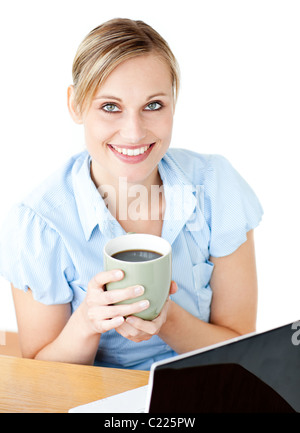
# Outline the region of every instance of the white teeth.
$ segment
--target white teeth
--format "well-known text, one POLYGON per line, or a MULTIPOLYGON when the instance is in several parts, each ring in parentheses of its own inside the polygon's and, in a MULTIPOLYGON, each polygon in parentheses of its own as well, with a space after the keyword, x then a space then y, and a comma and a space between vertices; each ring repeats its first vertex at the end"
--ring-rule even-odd
POLYGON ((132 156, 136 156, 142 154, 146 151, 147 151, 150 146, 146 146, 139 148, 134 149, 126 148, 122 148, 115 146, 111 145, 115 150, 124 155, 132 156))

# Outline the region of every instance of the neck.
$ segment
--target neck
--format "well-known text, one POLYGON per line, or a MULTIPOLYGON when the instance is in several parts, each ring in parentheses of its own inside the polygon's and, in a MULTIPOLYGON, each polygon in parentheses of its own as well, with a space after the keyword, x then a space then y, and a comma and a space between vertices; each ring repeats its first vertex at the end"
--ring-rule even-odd
POLYGON ((110 177, 108 182, 108 176, 102 176, 102 179, 95 175, 93 168, 93 160, 91 166, 91 177, 111 213, 118 221, 157 220, 161 220, 164 212, 164 201, 163 184, 158 171, 158 167, 145 179, 139 182, 128 182, 127 177, 110 177))

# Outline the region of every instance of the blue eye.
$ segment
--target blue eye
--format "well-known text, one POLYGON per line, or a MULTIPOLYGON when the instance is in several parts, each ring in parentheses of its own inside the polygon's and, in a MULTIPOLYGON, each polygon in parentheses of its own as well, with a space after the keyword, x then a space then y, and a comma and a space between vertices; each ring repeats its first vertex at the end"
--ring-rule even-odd
POLYGON ((162 104, 159 102, 156 101, 154 102, 149 103, 145 109, 145 110, 150 111, 156 111, 162 108, 162 104))
POLYGON ((118 107, 114 104, 110 103, 106 104, 101 108, 105 111, 111 113, 115 112, 119 112, 120 111, 118 107))

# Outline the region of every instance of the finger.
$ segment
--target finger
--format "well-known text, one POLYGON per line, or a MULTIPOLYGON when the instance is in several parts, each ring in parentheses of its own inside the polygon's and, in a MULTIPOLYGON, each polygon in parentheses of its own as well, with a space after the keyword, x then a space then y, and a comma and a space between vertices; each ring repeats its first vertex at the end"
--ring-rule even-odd
POLYGON ((117 332, 124 337, 134 342, 139 342, 149 340, 152 336, 152 335, 142 332, 125 322, 122 325, 117 328, 116 329, 117 332))
POLYGON ((139 285, 135 286, 131 286, 126 288, 119 289, 109 290, 103 293, 101 297, 101 302, 106 305, 115 304, 119 302, 127 300, 136 298, 140 296, 144 293, 144 287, 139 285))
POLYGON ((90 280, 88 287, 90 289, 94 289, 103 288, 107 283, 121 280, 124 276, 124 274, 122 270, 112 270, 110 271, 104 271, 97 274, 90 280))
POLYGON ((127 316, 146 310, 150 304, 148 300, 145 300, 131 304, 123 304, 108 306, 95 306, 89 309, 88 315, 91 320, 105 320, 113 318, 120 316, 127 316))
POLYGON ((171 281, 170 290, 169 294, 171 295, 176 293, 178 289, 178 287, 175 281, 171 281))
POLYGON ((131 325, 133 327, 139 331, 151 336, 155 335, 160 327, 156 321, 155 320, 157 319, 151 320, 153 321, 144 320, 138 317, 134 316, 131 316, 126 318, 126 323, 131 325))
POLYGON ((121 327, 124 322, 125 318, 121 316, 117 316, 117 317, 111 319, 105 320, 100 320, 97 324, 97 331, 100 333, 104 333, 110 330, 115 329, 121 327))
POLYGON ((138 317, 134 316, 130 316, 126 318, 126 323, 128 323, 135 328, 148 334, 154 335, 158 333, 163 323, 165 322, 167 314, 168 308, 168 301, 166 301, 160 313, 157 317, 150 321, 148 320, 144 320, 138 317))
POLYGON ((139 331, 133 327, 128 323, 127 324, 125 318, 124 321, 116 330, 119 334, 127 338, 127 336, 131 335, 132 337, 135 333, 136 335, 139 331))

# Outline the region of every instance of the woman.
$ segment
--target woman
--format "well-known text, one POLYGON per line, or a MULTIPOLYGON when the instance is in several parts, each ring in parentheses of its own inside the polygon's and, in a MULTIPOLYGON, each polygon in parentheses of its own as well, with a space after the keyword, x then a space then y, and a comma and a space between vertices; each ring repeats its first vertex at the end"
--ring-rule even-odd
POLYGON ((68 107, 73 120, 84 127, 86 150, 75 156, 12 211, 2 231, 0 265, 1 273, 11 282, 23 355, 28 358, 149 370, 152 362, 247 333, 255 329, 257 301, 257 288, 253 232, 262 215, 261 207, 255 195, 246 183, 222 156, 204 155, 181 149, 169 149, 179 80, 177 63, 169 47, 159 34, 143 22, 116 18, 92 30, 80 45, 73 64, 73 85, 68 88, 68 107), (144 288, 133 287, 107 292, 104 287, 108 282, 123 279, 123 274, 119 270, 103 272, 102 248, 109 239, 130 231, 153 234, 164 237, 171 243, 173 252, 173 271, 170 295, 160 315, 152 321, 145 321, 132 315, 149 307, 149 303, 137 301, 144 288), (120 300, 137 298, 132 305, 114 305, 120 300))

